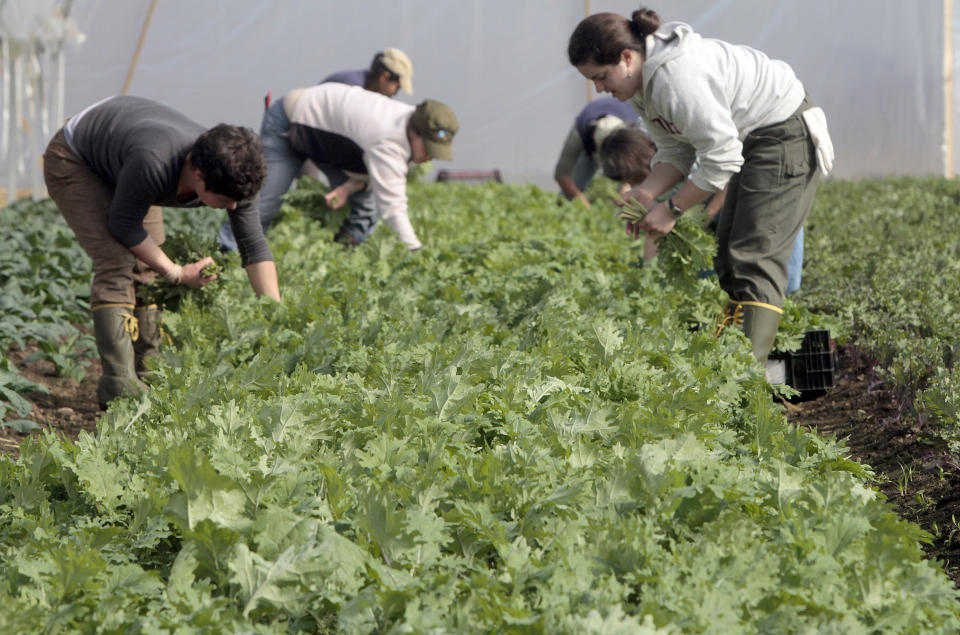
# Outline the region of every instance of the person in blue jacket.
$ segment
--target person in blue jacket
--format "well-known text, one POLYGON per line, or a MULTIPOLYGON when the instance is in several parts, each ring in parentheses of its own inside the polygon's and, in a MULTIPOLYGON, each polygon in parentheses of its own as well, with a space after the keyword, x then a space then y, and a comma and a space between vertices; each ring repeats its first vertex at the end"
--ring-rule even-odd
POLYGON ((625 126, 638 124, 639 117, 629 104, 610 97, 602 97, 592 101, 585 106, 576 117, 564 144, 555 168, 554 177, 566 199, 579 201, 589 208, 590 204, 583 192, 587 189, 601 166, 598 155, 601 144, 608 135, 616 130, 625 126))
POLYGON ((413 94, 412 80, 413 68, 410 58, 401 50, 394 48, 387 48, 376 53, 368 69, 345 70, 334 73, 323 79, 320 83, 340 83, 361 86, 368 90, 380 93, 388 97, 394 97, 400 89, 409 94, 413 94))

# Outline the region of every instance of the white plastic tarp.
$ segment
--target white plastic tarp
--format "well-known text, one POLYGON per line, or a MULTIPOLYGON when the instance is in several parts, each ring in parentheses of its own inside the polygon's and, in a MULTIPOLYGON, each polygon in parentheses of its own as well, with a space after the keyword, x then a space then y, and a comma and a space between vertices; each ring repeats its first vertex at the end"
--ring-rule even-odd
POLYGON ((57 129, 64 114, 65 46, 82 41, 82 37, 75 29, 68 16, 71 0, 31 0, 31 2, 0 0, 0 110, 0 163, 3 167, 2 185, 12 192, 23 189, 43 193, 40 157, 45 144, 57 129))
MULTIPOLYGON (((358 0, 352 3, 280 0, 158 0, 128 92, 163 101, 208 126, 223 121, 259 128, 265 91, 277 96, 295 87, 309 85, 338 70, 367 67, 374 52, 390 45, 405 50, 415 63, 414 96, 398 95, 412 104, 427 96, 449 103, 460 118, 461 130, 454 143, 455 162, 436 166, 454 169, 500 169, 508 181, 531 181, 551 188, 553 166, 573 119, 588 97, 587 83, 566 60, 566 44, 572 30, 586 12, 613 11, 627 16, 640 3, 623 1, 497 0, 358 0)), ((944 136, 946 106, 960 102, 944 98, 944 0, 915 0, 907 5, 886 0, 679 0, 652 5, 665 20, 684 19, 705 35, 750 45, 791 64, 814 100, 826 110, 837 154, 834 176, 844 178, 905 174, 941 174, 952 145, 944 136)), ((88 39, 83 46, 67 49, 66 114, 122 90, 151 0, 74 0, 71 15, 88 39)))

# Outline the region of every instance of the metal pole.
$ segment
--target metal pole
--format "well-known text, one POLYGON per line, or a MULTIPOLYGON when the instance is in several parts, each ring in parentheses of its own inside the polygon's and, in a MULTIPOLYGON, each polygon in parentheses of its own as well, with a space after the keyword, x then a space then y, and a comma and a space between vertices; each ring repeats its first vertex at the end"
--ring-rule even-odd
POLYGON ((134 73, 150 24, 157 2, 157 0, 151 0, 148 10, 134 54, 131 60, 127 75, 121 93, 126 95, 131 84, 134 73))
POLYGON ((28 89, 32 94, 25 119, 27 126, 26 170, 29 184, 29 194, 33 200, 39 200, 43 195, 42 155, 44 142, 47 137, 48 127, 48 96, 44 81, 44 61, 41 56, 45 57, 44 46, 35 39, 29 44, 27 62, 31 68, 28 74, 28 89))
MULTIPOLYGON (((65 40, 61 40, 58 44, 56 51, 56 67, 54 101, 52 128, 55 130, 63 124, 65 116, 65 75, 66 71, 65 54, 65 40)), ((67 0, 63 8, 63 17, 65 24, 69 21, 73 0, 67 0)))
POLYGON ((22 151, 23 141, 20 123, 22 119, 23 89, 23 66, 22 55, 18 55, 12 61, 10 68, 12 84, 10 119, 10 140, 8 160, 8 172, 7 185, 8 203, 15 202, 18 198, 18 179, 23 163, 22 151))
POLYGON ((10 157, 10 137, 15 128, 11 125, 12 117, 13 87, 12 80, 13 66, 11 58, 11 49, 8 36, 4 33, 0 38, 0 58, 2 81, 2 113, 0 117, 3 134, 0 138, 0 157, 10 157))
POLYGON ((953 24, 953 0, 943 0, 943 80, 944 102, 944 177, 953 179, 954 173, 953 86, 953 68, 954 64, 952 36, 953 24))

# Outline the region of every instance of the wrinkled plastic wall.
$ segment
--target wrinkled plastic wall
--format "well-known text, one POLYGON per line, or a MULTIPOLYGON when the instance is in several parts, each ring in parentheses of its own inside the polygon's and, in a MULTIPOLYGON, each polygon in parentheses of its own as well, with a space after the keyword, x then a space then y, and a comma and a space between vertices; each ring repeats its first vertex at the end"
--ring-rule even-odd
POLYGON ((953 114, 951 127, 947 136, 944 140, 944 154, 953 156, 952 171, 948 176, 960 173, 960 2, 949 2, 952 8, 951 23, 951 33, 952 37, 950 49, 951 65, 945 72, 949 74, 950 81, 947 85, 948 91, 952 93, 947 103, 951 105, 953 114))
MULTIPOLYGON (((258 128, 266 90, 280 96, 291 88, 312 84, 333 71, 367 66, 374 52, 388 45, 404 49, 414 61, 414 95, 398 97, 412 103, 429 96, 451 104, 462 124, 454 146, 455 162, 436 166, 457 169, 500 169, 508 181, 532 181, 552 188, 552 168, 574 117, 587 100, 587 83, 566 61, 566 42, 588 4, 582 0, 456 0, 357 0, 353 2, 268 0, 159 0, 129 91, 168 103, 208 126, 223 120, 258 128)), ((848 178, 902 174, 942 174, 949 145, 944 140, 943 1, 917 0, 908 3, 885 0, 677 0, 650 4, 665 20, 684 19, 705 35, 754 46, 791 64, 813 98, 827 113, 837 155, 835 177, 848 178)), ((68 114, 122 88, 150 0, 74 0, 71 15, 88 40, 67 54, 66 109, 68 114)), ((591 1, 590 13, 608 10, 627 15, 639 2, 591 1)), ((954 9, 954 19, 960 25, 960 8, 954 9)))
POLYGON ((59 127, 65 113, 65 50, 69 45, 81 43, 82 37, 69 19, 69 0, 33 0, 29 2, 0 0, 0 165, 2 169, 0 181, 0 204, 8 198, 7 193, 31 192, 36 199, 46 194, 43 182, 41 156, 46 143, 59 127))

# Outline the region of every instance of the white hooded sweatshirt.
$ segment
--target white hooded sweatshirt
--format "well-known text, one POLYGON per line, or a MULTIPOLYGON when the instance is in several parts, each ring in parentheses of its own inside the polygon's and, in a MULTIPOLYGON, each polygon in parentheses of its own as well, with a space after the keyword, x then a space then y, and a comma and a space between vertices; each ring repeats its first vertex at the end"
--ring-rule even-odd
POLYGON ((643 87, 629 102, 644 120, 657 149, 652 164, 666 162, 675 166, 699 188, 709 192, 720 191, 743 164, 742 142, 752 130, 784 121, 801 105, 805 95, 804 87, 788 64, 749 47, 702 37, 684 23, 671 21, 646 38, 646 57, 643 67, 643 87), (690 173, 696 159, 700 162, 695 171, 690 173))

